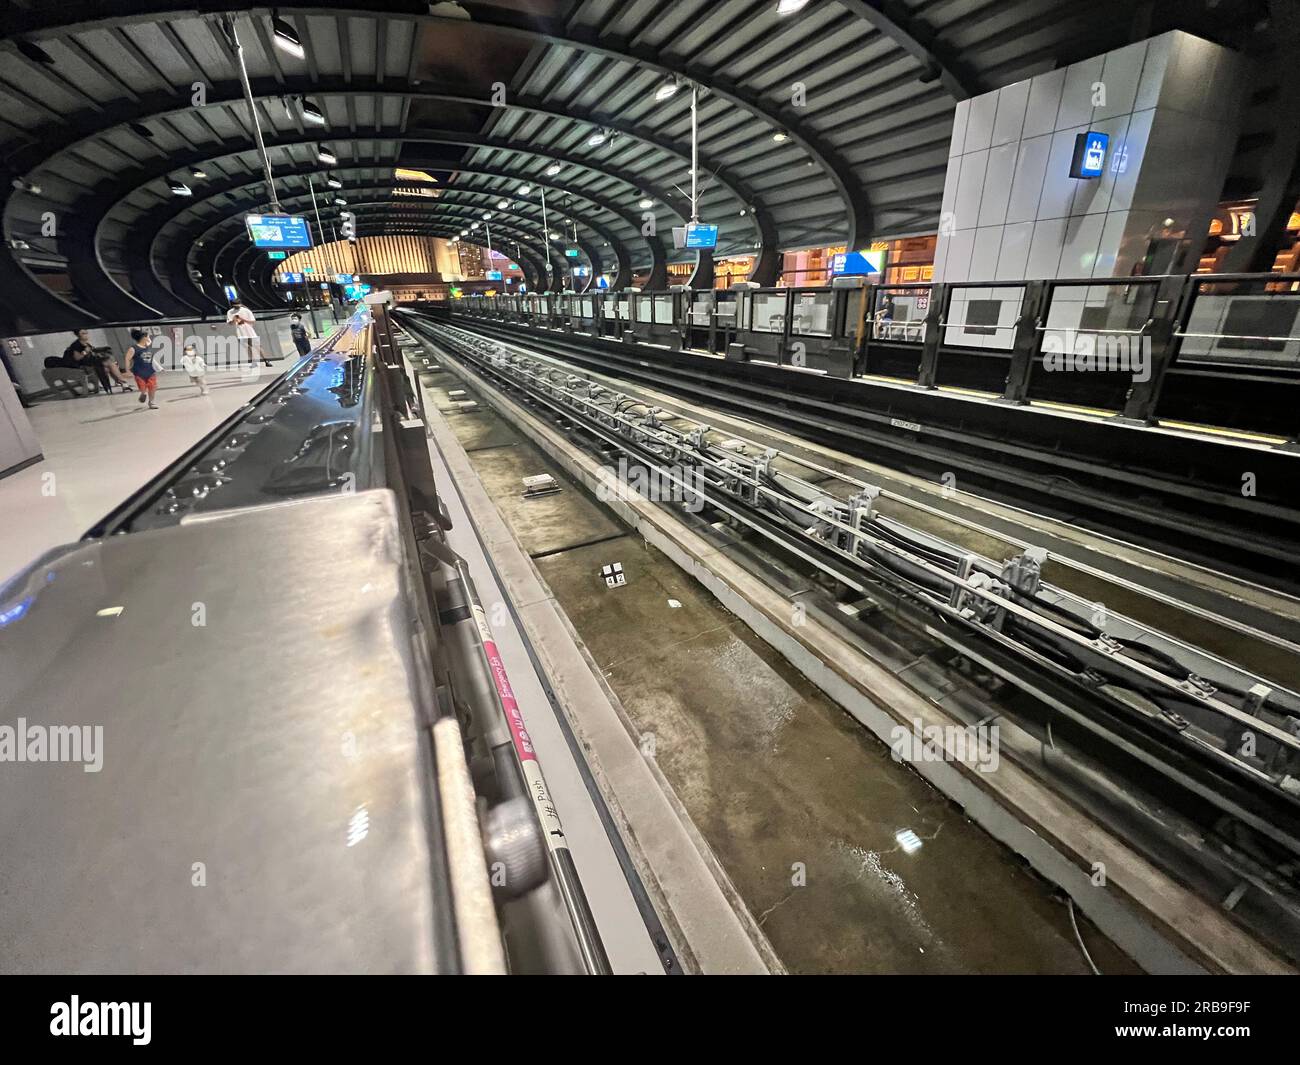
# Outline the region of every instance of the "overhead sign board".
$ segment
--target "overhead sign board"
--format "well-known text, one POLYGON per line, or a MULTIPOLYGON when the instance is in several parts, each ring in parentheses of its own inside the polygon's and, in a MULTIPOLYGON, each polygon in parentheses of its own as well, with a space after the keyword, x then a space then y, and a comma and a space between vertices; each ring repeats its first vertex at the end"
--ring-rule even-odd
POLYGON ((245 219, 250 238, 255 246, 261 248, 310 248, 312 244, 306 218, 301 216, 283 215, 250 215, 245 219))
POLYGON ((832 275, 842 275, 882 274, 884 270, 886 251, 882 249, 840 253, 832 257, 832 275))
POLYGON ((718 226, 699 223, 695 223, 685 226, 684 247, 688 249, 713 249, 717 247, 718 233, 718 226))
POLYGON ((1109 143, 1109 134, 1094 131, 1087 131, 1076 136, 1070 172, 1071 178, 1090 179, 1101 177, 1105 169, 1106 156, 1109 143))
POLYGON ((287 255, 287 251, 268 251, 268 260, 284 260, 287 255))

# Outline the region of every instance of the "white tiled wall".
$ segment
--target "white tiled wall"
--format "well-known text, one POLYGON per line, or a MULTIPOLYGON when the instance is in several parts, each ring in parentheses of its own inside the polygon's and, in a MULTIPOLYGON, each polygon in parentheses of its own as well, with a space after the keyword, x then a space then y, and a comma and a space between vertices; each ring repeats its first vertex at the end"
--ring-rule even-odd
POLYGON ((1235 118, 1240 103, 1241 59, 1236 53, 1176 30, 957 104, 935 264, 935 280, 950 282, 1124 276, 1146 251, 1148 235, 1169 216, 1190 234, 1204 229, 1218 196, 1237 133, 1235 118), (1093 128, 1111 135, 1106 174, 1097 180, 1072 179, 1068 176, 1076 135, 1093 128), (1118 150, 1127 152, 1127 169, 1117 174, 1109 168, 1118 150), (1105 103, 1093 107, 1094 83, 1105 85, 1105 103))

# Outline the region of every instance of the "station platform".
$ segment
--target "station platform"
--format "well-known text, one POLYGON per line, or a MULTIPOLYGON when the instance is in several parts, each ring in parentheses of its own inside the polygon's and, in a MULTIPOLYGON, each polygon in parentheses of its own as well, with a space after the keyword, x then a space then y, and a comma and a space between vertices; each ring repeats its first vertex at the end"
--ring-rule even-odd
POLYGON ((225 370, 208 375, 209 395, 202 395, 183 372, 165 373, 157 391, 158 411, 138 403, 138 393, 115 392, 74 399, 55 398, 35 405, 25 413, 41 445, 41 459, 0 480, 0 512, 15 516, 0 543, 0 575, 9 576, 50 548, 79 539, 92 524, 137 490, 266 387, 281 370, 265 369, 264 375, 225 370))

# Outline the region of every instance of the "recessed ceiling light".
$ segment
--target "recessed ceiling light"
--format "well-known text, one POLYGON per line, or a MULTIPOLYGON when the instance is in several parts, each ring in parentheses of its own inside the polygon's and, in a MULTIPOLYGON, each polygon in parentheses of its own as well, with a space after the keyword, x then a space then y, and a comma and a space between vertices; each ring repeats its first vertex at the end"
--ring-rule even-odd
POLYGON ((312 123, 323 125, 327 122, 324 112, 314 103, 304 97, 300 101, 300 110, 303 118, 312 123))
POLYGON ((319 145, 317 148, 318 160, 328 165, 335 165, 337 162, 337 157, 330 147, 326 145, 319 145))
POLYGON ((642 198, 637 205, 642 209, 650 209, 653 205, 653 201, 648 198, 642 198))
POLYGON ((343 182, 337 178, 332 176, 329 176, 326 181, 327 186, 332 189, 343 189, 343 182))
POLYGON ((772 138, 773 142, 782 143, 788 140, 788 134, 783 131, 778 131, 773 134, 772 138))
POLYGON ((555 163, 548 168, 546 172, 548 176, 555 176, 559 174, 562 168, 560 164, 555 163))
POLYGON ((169 181, 168 186, 173 195, 184 197, 192 196, 192 190, 186 184, 176 181, 169 181))
POLYGON ((606 139, 606 134, 602 131, 596 131, 587 139, 587 145, 591 147, 597 147, 603 144, 606 139))
POLYGON ((501 210, 506 210, 509 206, 509 202, 503 199, 497 202, 497 208, 501 210))
POLYGON ((531 185, 525 184, 519 190, 519 194, 525 196, 530 195, 532 190, 531 185))
POLYGON ((675 81, 667 81, 660 86, 655 95, 656 101, 664 101, 672 97, 677 93, 679 86, 675 81))
POLYGON ((204 179, 208 176, 205 171, 198 167, 192 167, 190 170, 191 176, 196 179, 204 179))
POLYGON ((305 50, 297 33, 291 24, 283 18, 278 16, 272 16, 272 26, 274 43, 283 51, 298 59, 305 59, 305 50))
POLYGON ((808 0, 779 0, 777 7, 777 14, 781 16, 785 16, 796 13, 807 5, 808 0))

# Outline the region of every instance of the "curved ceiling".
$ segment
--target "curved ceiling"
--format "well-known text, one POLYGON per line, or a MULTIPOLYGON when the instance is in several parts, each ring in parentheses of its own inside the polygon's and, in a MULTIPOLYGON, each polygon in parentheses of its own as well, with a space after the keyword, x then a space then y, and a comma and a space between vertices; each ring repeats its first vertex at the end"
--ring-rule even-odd
MULTIPOLYGON (((931 231, 937 223, 955 101, 1181 23, 1199 33, 1199 0, 1176 5, 1115 0, 811 0, 784 16, 775 0, 506 0, 429 3, 418 0, 317 1, 242 8, 233 15, 279 200, 308 211, 311 181, 320 195, 327 170, 366 203, 363 231, 460 232, 475 211, 501 210, 500 231, 529 249, 529 270, 546 262, 540 198, 545 189, 549 226, 621 278, 649 269, 651 288, 666 283, 665 262, 680 261, 668 231, 691 214, 691 85, 698 86, 700 217, 721 224, 720 254, 756 254, 755 278, 772 283, 782 250, 931 231), (430 174, 434 196, 401 196, 399 166, 430 174), (301 58, 276 46, 273 20, 279 17, 303 45, 301 58), (338 157, 327 169, 317 157, 323 143, 338 157)), ((13 297, 5 330, 60 326, 94 315, 111 321, 190 312, 207 300, 191 279, 241 255, 241 215, 270 205, 235 52, 224 26, 231 5, 200 0, 121 0, 115 4, 8 0, 0 79, 0 147, 6 172, 0 282, 13 297), (185 183, 194 195, 175 197, 168 184, 185 183)), ((1267 0, 1221 0, 1213 6, 1249 29, 1267 16, 1267 0)), ((256 285, 252 256, 240 265, 256 285)))

